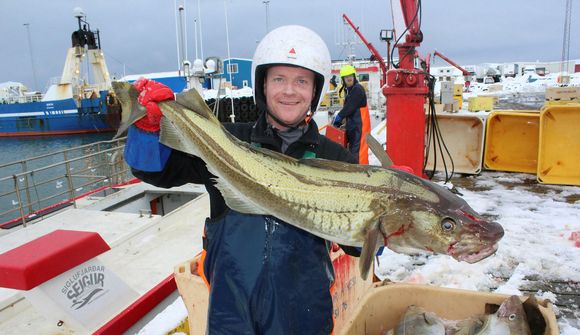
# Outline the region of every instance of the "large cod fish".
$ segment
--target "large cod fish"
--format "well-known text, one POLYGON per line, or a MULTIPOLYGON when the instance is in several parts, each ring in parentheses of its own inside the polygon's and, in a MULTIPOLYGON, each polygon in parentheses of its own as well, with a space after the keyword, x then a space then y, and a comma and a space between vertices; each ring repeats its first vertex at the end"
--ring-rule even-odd
MULTIPOLYGON (((162 113, 160 142, 170 147, 200 157, 205 161, 210 172, 216 176, 216 185, 230 208, 243 213, 271 215, 320 237, 343 245, 361 247, 360 269, 363 279, 367 276, 377 249, 383 245, 398 253, 412 253, 427 251, 449 255, 458 260, 473 263, 492 255, 497 249, 497 243, 505 233, 498 223, 487 221, 477 213, 463 200, 443 187, 403 171, 366 165, 357 165, 320 159, 296 159, 265 149, 254 147, 237 139, 226 131, 198 93, 194 89, 176 96, 175 102, 171 100, 158 103, 162 113)), ((138 93, 134 87, 127 83, 113 82, 113 88, 122 105, 125 122, 118 134, 122 133, 129 125, 145 115, 145 110, 137 101, 138 93)))

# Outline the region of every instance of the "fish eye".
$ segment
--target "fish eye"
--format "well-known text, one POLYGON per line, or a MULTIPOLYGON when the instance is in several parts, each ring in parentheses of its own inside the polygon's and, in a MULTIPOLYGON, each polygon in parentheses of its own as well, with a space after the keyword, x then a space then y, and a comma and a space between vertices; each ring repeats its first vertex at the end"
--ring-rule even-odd
POLYGON ((455 221, 450 218, 446 218, 441 221, 441 228, 446 232, 450 232, 454 230, 455 228, 455 221))
POLYGON ((510 321, 514 321, 516 318, 516 314, 510 314, 508 317, 508 318, 510 321))

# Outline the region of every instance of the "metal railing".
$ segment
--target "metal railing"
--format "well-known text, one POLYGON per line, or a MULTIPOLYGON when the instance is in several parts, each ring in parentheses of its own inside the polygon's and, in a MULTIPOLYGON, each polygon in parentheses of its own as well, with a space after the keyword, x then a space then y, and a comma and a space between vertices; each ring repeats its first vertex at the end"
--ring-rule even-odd
POLYGON ((123 154, 125 138, 115 140, 98 142, 41 155, 23 160, 0 165, 0 227, 22 223, 25 227, 27 222, 67 206, 76 206, 76 199, 91 194, 99 194, 106 195, 115 191, 113 186, 124 183, 132 178, 130 171, 123 158, 123 154))

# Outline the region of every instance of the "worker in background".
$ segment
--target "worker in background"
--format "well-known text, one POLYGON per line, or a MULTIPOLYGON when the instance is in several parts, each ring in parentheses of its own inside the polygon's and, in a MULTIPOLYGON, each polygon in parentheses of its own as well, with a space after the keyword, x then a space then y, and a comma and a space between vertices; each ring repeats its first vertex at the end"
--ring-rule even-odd
POLYGON ((358 82, 355 68, 351 65, 346 65, 340 69, 340 73, 342 84, 339 95, 346 89, 346 95, 343 107, 339 113, 335 117, 333 123, 334 127, 340 127, 345 120, 346 122, 346 129, 347 145, 349 150, 358 160, 359 164, 368 164, 368 148, 365 135, 371 131, 370 119, 366 95, 364 88, 358 82))
MULTIPOLYGON (((148 116, 136 122, 129 130, 125 155, 134 175, 146 182, 161 187, 179 186, 188 183, 204 184, 210 197, 210 217, 206 221, 203 242, 204 249, 199 273, 209 286, 208 334, 330 334, 333 329, 333 308, 330 290, 334 280, 334 270, 329 254, 330 243, 272 216, 243 214, 228 208, 204 162, 199 158, 158 144, 161 114, 156 102, 174 98, 171 92, 165 85, 144 79, 134 84, 141 93, 139 100, 147 109, 148 116)), ((326 44, 315 32, 300 26, 284 26, 271 31, 258 45, 253 58, 252 75, 255 102, 261 113, 256 123, 223 124, 227 130, 242 141, 297 158, 319 158, 354 163, 358 160, 336 143, 319 134, 317 126, 312 117, 327 90, 331 68, 331 58, 326 44)), ((345 252, 356 255, 356 251, 343 246, 345 252)))

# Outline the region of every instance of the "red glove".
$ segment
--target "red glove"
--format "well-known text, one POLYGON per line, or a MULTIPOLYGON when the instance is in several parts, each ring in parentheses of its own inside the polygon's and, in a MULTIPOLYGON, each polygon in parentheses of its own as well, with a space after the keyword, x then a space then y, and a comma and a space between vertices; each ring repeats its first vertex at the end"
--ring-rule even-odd
POLYGON ((147 112, 146 117, 144 117, 134 123, 136 127, 149 132, 154 132, 159 131, 162 114, 157 103, 165 100, 174 99, 173 91, 165 85, 155 81, 143 78, 141 78, 134 83, 135 88, 140 92, 138 99, 140 104, 146 107, 147 112))
POLYGON ((402 165, 393 165, 389 168, 395 169, 406 172, 413 174, 414 174, 414 172, 412 168, 408 166, 402 165))

